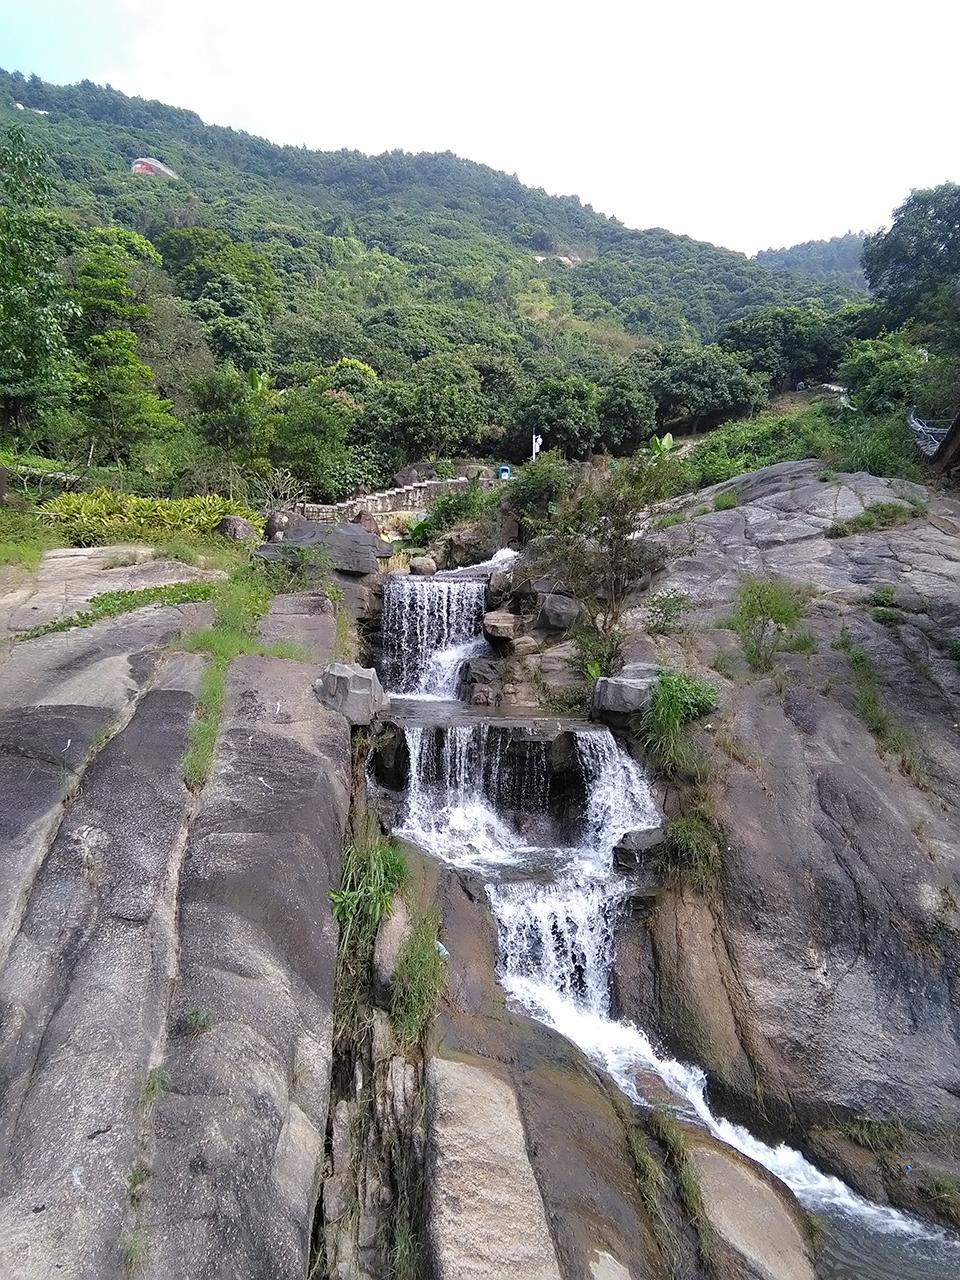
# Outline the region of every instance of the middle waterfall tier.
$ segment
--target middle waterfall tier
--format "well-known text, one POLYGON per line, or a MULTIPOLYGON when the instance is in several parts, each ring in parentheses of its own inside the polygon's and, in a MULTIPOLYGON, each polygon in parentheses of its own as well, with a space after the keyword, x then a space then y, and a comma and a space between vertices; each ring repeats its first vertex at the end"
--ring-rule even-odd
POLYGON ((453 699, 457 696, 463 664, 471 657, 484 652, 487 646, 483 636, 483 620, 486 598, 486 584, 482 581, 435 577, 419 577, 398 574, 390 576, 384 586, 382 631, 384 642, 382 662, 386 684, 390 692, 403 695, 453 699))

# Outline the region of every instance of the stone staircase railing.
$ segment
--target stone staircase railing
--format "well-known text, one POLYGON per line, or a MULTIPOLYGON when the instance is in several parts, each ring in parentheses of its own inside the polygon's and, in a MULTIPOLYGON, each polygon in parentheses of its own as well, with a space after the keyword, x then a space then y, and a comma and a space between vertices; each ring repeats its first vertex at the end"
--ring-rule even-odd
POLYGON ((426 480, 409 485, 385 490, 332 504, 321 504, 302 502, 297 503, 294 508, 296 512, 311 521, 333 522, 350 521, 362 512, 377 515, 395 512, 422 510, 436 498, 458 490, 470 483, 464 476, 446 480, 426 480))

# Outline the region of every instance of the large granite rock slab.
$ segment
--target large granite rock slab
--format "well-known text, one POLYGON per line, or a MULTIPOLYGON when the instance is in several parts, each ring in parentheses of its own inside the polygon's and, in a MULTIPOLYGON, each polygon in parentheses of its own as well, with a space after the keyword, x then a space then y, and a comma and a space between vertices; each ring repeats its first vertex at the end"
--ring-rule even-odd
POLYGON ((328 555, 332 568, 341 572, 362 575, 377 571, 381 561, 389 558, 393 553, 393 545, 355 523, 347 522, 332 522, 306 521, 284 531, 282 540, 265 543, 256 553, 263 559, 277 561, 290 554, 288 549, 300 550, 321 549, 328 555))
POLYGON ((541 1196, 527 1153, 524 1130, 514 1089, 488 1065, 434 1058, 428 1068, 428 1090, 430 1111, 429 1208, 428 1229, 437 1280, 547 1280, 560 1280, 561 1276, 541 1196))
POLYGON ((317 670, 306 664, 251 657, 235 660, 228 674, 224 723, 209 782, 190 828, 179 888, 179 945, 172 977, 167 1039, 158 1049, 171 1083, 152 1110, 151 1172, 140 1203, 140 1223, 149 1248, 142 1274, 149 1280, 167 1280, 173 1276, 301 1280, 308 1270, 311 1228, 323 1163, 331 1062, 332 1009, 337 933, 327 895, 339 883, 339 862, 348 805, 350 746, 347 721, 318 707, 312 687, 317 670))

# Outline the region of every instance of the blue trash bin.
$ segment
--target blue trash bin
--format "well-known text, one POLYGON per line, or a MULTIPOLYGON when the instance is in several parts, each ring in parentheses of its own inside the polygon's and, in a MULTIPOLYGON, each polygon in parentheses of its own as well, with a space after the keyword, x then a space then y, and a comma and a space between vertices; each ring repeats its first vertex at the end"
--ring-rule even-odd
POLYGON ((511 467, 508 465, 500 465, 497 470, 497 476, 498 480, 503 481, 509 480, 511 477, 511 467))

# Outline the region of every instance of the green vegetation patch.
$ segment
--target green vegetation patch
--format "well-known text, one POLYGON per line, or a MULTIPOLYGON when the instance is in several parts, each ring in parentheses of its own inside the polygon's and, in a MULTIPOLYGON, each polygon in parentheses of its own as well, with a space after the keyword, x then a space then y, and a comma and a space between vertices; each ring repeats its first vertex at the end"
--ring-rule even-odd
MULTIPOLYGON (((739 584, 735 609, 731 619, 732 626, 740 635, 744 654, 750 666, 756 671, 770 671, 776 651, 789 646, 788 629, 794 626, 804 611, 807 593, 796 587, 785 584, 771 578, 745 576, 739 584)), ((805 646, 809 649, 810 641, 793 637, 793 642, 802 650, 805 646)))
POLYGON ((39 565, 44 551, 56 545, 61 541, 54 530, 50 529, 36 513, 31 511, 21 511, 0 504, 0 568, 7 566, 29 571, 35 570, 39 565))
POLYGON ((864 650, 853 645, 848 631, 844 628, 833 647, 845 652, 855 676, 854 710, 874 736, 880 753, 897 756, 902 772, 919 786, 922 782, 922 772, 913 736, 895 718, 886 706, 877 681, 874 667, 864 650))
POLYGON ((362 839, 355 840, 344 851, 340 886, 330 894, 333 917, 339 926, 334 1017, 337 1036, 348 1039, 358 1030, 363 1013, 376 932, 381 920, 389 910, 394 896, 408 880, 407 864, 399 848, 392 842, 370 832, 362 839))
POLYGON ((657 852, 656 865, 661 872, 682 883, 688 884, 702 892, 707 892, 718 885, 723 869, 723 857, 721 845, 711 825, 696 813, 674 819, 667 824, 665 842, 657 852))
POLYGON ((900 1120, 884 1120, 863 1116, 856 1116, 837 1123, 837 1131, 858 1145, 875 1152, 880 1152, 894 1149, 903 1145, 908 1140, 908 1130, 900 1120))
POLYGON ((690 677, 675 671, 662 671, 651 691, 650 699, 641 719, 640 736, 643 746, 651 755, 657 768, 668 777, 696 771, 692 750, 683 738, 683 729, 690 722, 709 713, 717 706, 716 688, 708 682, 690 677))
POLYGON ((640 1199, 650 1224, 657 1245, 661 1252, 672 1251, 675 1241, 675 1237, 669 1226, 663 1210, 663 1197, 665 1189, 665 1177, 663 1168, 652 1151, 646 1137, 637 1126, 627 1128, 627 1140, 640 1199))
POLYGON ((960 1182, 953 1178, 945 1175, 925 1175, 919 1185, 920 1193, 934 1208, 949 1219, 956 1225, 960 1226, 960 1182))
POLYGON ((734 490, 730 490, 719 494, 715 497, 713 505, 714 511, 719 512, 735 508, 740 504, 740 496, 738 492, 734 490))
POLYGON ((708 1265, 715 1255, 715 1243, 713 1230, 706 1213, 699 1178, 689 1154, 687 1139, 682 1128, 673 1115, 663 1106, 654 1107, 651 1117, 651 1127, 654 1138, 665 1148, 675 1180, 680 1201, 687 1219, 696 1232, 701 1256, 708 1265))
POLYGON ((870 532, 898 526, 923 513, 923 509, 900 502, 886 501, 879 501, 868 505, 858 515, 831 523, 825 531, 827 538, 837 539, 860 533, 870 532))
POLYGON ((652 634, 668 634, 678 630, 682 627, 681 618, 692 609, 692 602, 688 593, 678 588, 667 588, 650 596, 647 602, 647 629, 652 634))
POLYGON ((441 916, 436 908, 430 908, 419 917, 402 946, 392 981, 390 1014, 393 1030, 403 1050, 409 1050, 421 1043, 431 1022, 446 981, 446 965, 437 948, 441 916))
POLYGON ((63 541, 79 546, 100 545, 116 541, 151 540, 151 536, 180 534, 211 535, 225 515, 236 515, 247 519, 258 532, 262 531, 262 520, 256 513, 239 502, 215 495, 177 499, 143 497, 108 489, 99 489, 84 493, 65 493, 40 505, 39 514, 63 541))

